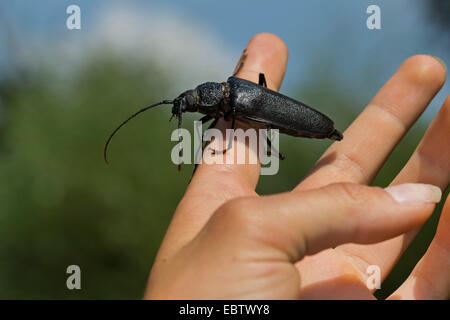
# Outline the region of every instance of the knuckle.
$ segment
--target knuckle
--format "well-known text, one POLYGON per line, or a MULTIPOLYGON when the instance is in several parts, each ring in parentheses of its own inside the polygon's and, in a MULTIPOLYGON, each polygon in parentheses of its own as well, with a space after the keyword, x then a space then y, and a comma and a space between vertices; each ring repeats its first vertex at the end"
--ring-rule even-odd
POLYGON ((368 211, 370 211, 374 203, 385 201, 386 193, 383 188, 377 187, 373 187, 352 183, 338 183, 331 188, 330 192, 342 209, 341 213, 343 213, 345 217, 355 221, 362 214, 366 215, 368 211))
POLYGON ((251 224, 252 216, 252 206, 251 202, 254 200, 247 198, 239 198, 226 202, 218 212, 220 219, 224 220, 227 225, 234 229, 240 229, 245 227, 251 224))
POLYGON ((229 201, 222 206, 216 214, 219 221, 217 221, 225 232, 236 237, 264 241, 272 233, 268 231, 272 229, 272 227, 266 218, 261 202, 256 197, 246 197, 229 201))
POLYGON ((340 174, 344 173, 349 179, 356 179, 361 180, 366 174, 366 173, 362 165, 358 162, 357 157, 349 153, 343 153, 337 152, 336 155, 335 160, 330 163, 331 168, 336 174, 340 174))
POLYGON ((364 202, 366 195, 366 191, 364 187, 358 184, 352 183, 339 183, 334 185, 331 191, 334 197, 346 202, 359 203, 364 202))

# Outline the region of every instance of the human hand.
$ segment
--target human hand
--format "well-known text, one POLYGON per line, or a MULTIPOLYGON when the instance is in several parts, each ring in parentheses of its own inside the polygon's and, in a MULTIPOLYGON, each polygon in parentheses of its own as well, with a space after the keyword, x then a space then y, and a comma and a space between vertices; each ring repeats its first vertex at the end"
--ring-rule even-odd
MULTIPOLYGON (((426 107, 445 81, 445 70, 437 60, 429 56, 420 55, 407 59, 393 76, 380 90, 369 105, 344 133, 344 140, 331 146, 319 160, 308 176, 292 192, 276 195, 259 197, 254 190, 258 181, 260 168, 258 164, 200 164, 175 213, 152 269, 145 298, 228 299, 348 298, 357 299, 374 298, 370 289, 366 285, 368 265, 379 265, 382 278, 386 277, 421 225, 429 217, 440 197, 440 190, 427 185, 406 183, 427 183, 446 189, 450 179, 450 145, 447 140, 450 124, 450 99, 448 98, 409 161, 392 182, 391 186, 404 185, 386 189, 364 186, 369 184, 397 143, 426 107), (393 199, 395 195, 407 200, 400 203, 393 199)), ((450 227, 450 199, 444 207, 436 236, 425 255, 405 283, 394 293, 393 298, 448 298, 450 285, 450 261, 448 251, 450 240, 447 231, 450 227)), ((260 72, 265 73, 269 89, 279 90, 287 62, 287 47, 278 37, 268 34, 259 34, 251 39, 247 48, 247 59, 237 76, 256 82, 260 72)), ((229 124, 223 121, 218 127, 223 131, 229 124)))

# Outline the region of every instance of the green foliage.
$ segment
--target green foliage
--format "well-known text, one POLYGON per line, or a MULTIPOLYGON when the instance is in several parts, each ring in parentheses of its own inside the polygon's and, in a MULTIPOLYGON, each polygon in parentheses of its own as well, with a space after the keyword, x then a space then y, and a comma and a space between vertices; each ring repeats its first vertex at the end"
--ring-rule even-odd
POLYGON ((0 209, 2 222, 0 226, 0 253, 2 260, 0 267, 0 296, 11 298, 139 298, 144 288, 148 271, 172 213, 183 192, 187 176, 180 177, 170 162, 168 112, 163 110, 144 115, 118 135, 111 147, 111 165, 104 165, 102 151, 107 136, 117 124, 138 108, 165 96, 168 80, 160 75, 154 82, 146 81, 146 75, 158 71, 147 67, 131 65, 122 59, 99 56, 95 58, 72 77, 58 79, 47 77, 47 65, 37 74, 30 75, 23 84, 3 85, 8 88, 5 101, 7 120, 4 129, 2 152, 0 159, 0 209), (77 263, 82 269, 83 289, 79 292, 70 292, 65 288, 66 266, 77 263), (62 81, 66 81, 63 85, 65 91, 58 90, 62 81))
MULTIPOLYGON (((170 153, 174 143, 170 141, 170 134, 176 124, 167 122, 171 111, 167 107, 145 113, 122 130, 113 141, 110 151, 110 165, 106 166, 102 158, 103 145, 108 135, 115 126, 140 107, 174 95, 170 88, 170 81, 156 65, 149 66, 141 62, 100 53, 84 63, 77 71, 65 76, 55 71, 55 66, 45 63, 37 70, 26 70, 17 77, 4 79, 0 84, 0 96, 2 100, 4 120, 0 128, 0 282, 0 298, 60 298, 64 299, 83 298, 140 298, 152 263, 173 212, 190 178, 193 166, 186 166, 180 174, 170 160, 170 153), (72 264, 80 265, 82 272, 82 290, 69 291, 66 287, 66 267, 72 264)), ((263 177, 258 187, 260 193, 284 192, 295 186, 326 148, 330 142, 282 137, 281 146, 289 158, 280 164, 281 168, 279 175, 263 177)), ((361 108, 360 101, 336 88, 330 79, 326 84, 321 77, 303 89, 302 100, 308 103, 328 107, 327 113, 337 120, 338 127, 344 129, 356 115, 351 107, 361 108)), ((385 186, 405 162, 424 130, 422 126, 405 138, 376 181, 385 186)), ((414 260, 422 253, 433 232, 432 227, 413 251, 414 260)))

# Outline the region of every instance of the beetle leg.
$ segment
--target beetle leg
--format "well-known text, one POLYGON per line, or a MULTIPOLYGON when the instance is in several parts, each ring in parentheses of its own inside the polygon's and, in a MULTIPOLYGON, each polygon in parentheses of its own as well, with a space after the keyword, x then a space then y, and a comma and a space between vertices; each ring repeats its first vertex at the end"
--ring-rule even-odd
MULTIPOLYGON (((207 129, 208 130, 216 126, 217 122, 218 122, 219 118, 214 118, 214 120, 207 129)), ((206 141, 202 149, 202 153, 203 151, 206 147, 207 143, 208 144, 206 141)), ((212 142, 211 140, 210 142, 212 142)))
MULTIPOLYGON (((206 115, 200 119, 201 125, 202 125, 214 118, 213 117, 208 115, 206 115)), ((209 129, 213 127, 217 122, 216 118, 210 125, 208 128, 209 129)), ((204 142, 202 145, 202 155, 206 145, 204 142)), ((196 150, 195 153, 195 158, 193 159, 197 159, 198 150, 196 150)), ((197 166, 197 164, 195 164, 194 173, 197 166)))
MULTIPOLYGON (((207 116, 202 117, 200 120, 202 123, 203 124, 212 119, 213 119, 211 116, 205 115, 207 116)), ((220 118, 214 118, 214 119, 207 129, 207 130, 213 128, 217 123, 219 119, 220 118)), ((189 182, 189 184, 198 166, 198 165, 196 162, 194 165, 194 170, 193 170, 191 178, 189 182)), ((208 143, 206 141, 202 146, 202 154, 208 143)), ((198 158, 196 157, 197 153, 196 152, 195 159, 198 158)))
POLYGON ((280 160, 284 160, 285 158, 285 156, 281 154, 277 149, 276 151, 276 148, 272 146, 271 141, 268 136, 266 136, 267 142, 268 147, 270 148, 269 155, 270 155, 272 150, 276 152, 278 157, 280 160))
POLYGON ((225 119, 228 118, 228 117, 231 112, 232 118, 232 131, 231 135, 227 148, 221 151, 215 150, 212 151, 213 154, 222 154, 226 153, 229 149, 231 149, 234 139, 235 121, 235 117, 236 111, 234 106, 232 110, 232 111, 228 113, 228 114, 224 116, 225 119))
POLYGON ((267 88, 267 84, 266 79, 264 73, 259 73, 259 80, 258 84, 262 86, 267 88))
POLYGON ((211 120, 212 118, 213 120, 213 117, 209 115, 205 115, 205 116, 199 119, 199 121, 200 121, 202 125, 207 122, 211 120))

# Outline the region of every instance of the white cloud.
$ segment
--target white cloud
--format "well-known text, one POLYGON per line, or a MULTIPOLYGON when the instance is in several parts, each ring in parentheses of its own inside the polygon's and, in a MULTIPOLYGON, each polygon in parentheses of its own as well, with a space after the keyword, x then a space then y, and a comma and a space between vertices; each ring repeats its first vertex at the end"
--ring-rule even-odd
POLYGON ((94 14, 89 16, 84 15, 82 7, 82 30, 65 30, 56 37, 49 31, 46 36, 41 34, 35 36, 32 30, 23 31, 25 36, 19 46, 20 52, 15 57, 18 63, 33 68, 38 68, 45 61, 56 66, 55 83, 59 86, 67 85, 66 81, 60 82, 61 78, 70 81, 70 76, 79 69, 89 56, 97 52, 99 48, 106 48, 117 54, 124 55, 130 62, 135 61, 142 63, 157 63, 162 69, 171 74, 176 81, 173 85, 175 91, 183 91, 206 81, 225 81, 232 71, 236 62, 232 57, 236 58, 239 53, 235 53, 216 35, 206 26, 195 22, 193 18, 182 15, 172 10, 148 7, 134 6, 121 2, 98 7, 94 14))
POLYGON ((141 8, 122 4, 106 7, 98 11, 95 23, 95 30, 92 34, 91 41, 96 44, 108 44, 118 52, 143 60, 154 60, 167 71, 175 73, 180 86, 191 85, 206 81, 225 81, 232 71, 234 67, 231 50, 222 42, 220 38, 204 26, 196 23, 191 19, 172 11, 152 9, 151 7, 141 8))

